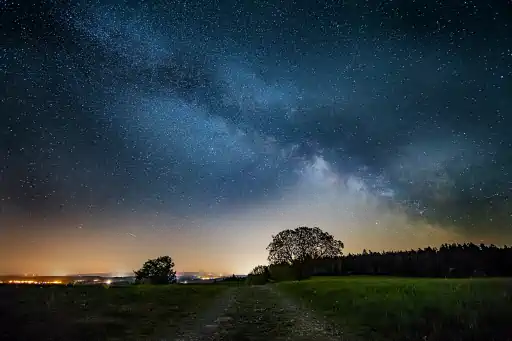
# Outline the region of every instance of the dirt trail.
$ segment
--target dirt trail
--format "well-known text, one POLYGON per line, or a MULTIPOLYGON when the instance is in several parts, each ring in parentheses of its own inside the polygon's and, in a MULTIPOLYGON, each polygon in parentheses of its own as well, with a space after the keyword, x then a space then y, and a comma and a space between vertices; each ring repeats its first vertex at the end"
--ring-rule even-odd
POLYGON ((236 287, 229 288, 214 301, 208 309, 182 323, 176 336, 168 339, 162 339, 158 341, 165 341, 169 340, 178 341, 195 341, 210 340, 215 337, 215 334, 221 325, 217 319, 226 313, 236 301, 240 293, 240 288, 236 287))
POLYGON ((292 300, 282 295, 270 286, 245 286, 238 288, 234 288, 221 298, 212 309, 196 320, 187 330, 174 340, 192 341, 199 340, 232 341, 280 341, 284 340, 315 341, 348 340, 342 333, 336 331, 334 327, 316 316, 307 309, 298 305, 292 300))

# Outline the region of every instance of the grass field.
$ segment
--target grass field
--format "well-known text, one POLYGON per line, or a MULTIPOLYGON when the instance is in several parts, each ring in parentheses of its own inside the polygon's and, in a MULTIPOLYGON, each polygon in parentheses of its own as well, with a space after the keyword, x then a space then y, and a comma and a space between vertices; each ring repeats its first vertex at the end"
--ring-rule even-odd
POLYGON ((0 319, 2 326, 0 333, 0 340, 99 340, 140 340, 161 335, 172 335, 184 319, 210 305, 211 301, 228 286, 222 285, 175 285, 162 287, 154 286, 134 286, 114 288, 92 287, 70 287, 0 286, 0 319))
POLYGON ((374 277, 320 277, 300 282, 285 282, 277 284, 279 289, 300 300, 306 305, 321 314, 326 315, 338 323, 341 327, 354 332, 367 340, 487 340, 512 340, 512 324, 510 318, 512 314, 512 279, 425 279, 374 277))
POLYGON ((150 340, 169 339, 176 336, 184 329, 196 331, 193 316, 202 316, 200 325, 210 325, 216 318, 227 314, 231 319, 231 326, 225 330, 225 340, 274 340, 295 333, 316 336, 299 340, 322 340, 308 316, 326 317, 325 321, 346 335, 360 336, 360 340, 414 341, 512 340, 512 329, 510 321, 512 314, 512 279, 423 279, 355 276, 351 277, 323 277, 297 282, 285 282, 263 286, 245 286, 234 288, 227 284, 179 285, 161 286, 94 287, 80 286, 74 287, 0 286, 0 340, 150 340), (219 302, 235 302, 227 311, 219 302), (295 314, 292 306, 301 307, 295 314), (318 313, 310 315, 310 308, 318 313), (297 321, 303 321, 300 329, 297 321))

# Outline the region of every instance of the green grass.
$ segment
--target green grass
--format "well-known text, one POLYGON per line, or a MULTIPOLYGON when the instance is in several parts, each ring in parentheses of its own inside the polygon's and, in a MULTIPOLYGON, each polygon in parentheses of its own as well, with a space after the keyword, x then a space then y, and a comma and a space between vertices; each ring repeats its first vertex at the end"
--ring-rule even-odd
POLYGON ((228 287, 224 285, 171 285, 169 286, 137 286, 105 288, 101 287, 70 287, 0 286, 0 320, 2 324, 0 331, 0 340, 6 340, 134 340, 149 339, 161 335, 166 336, 173 335, 184 319, 208 306, 215 297, 228 287))
POLYGON ((341 327, 360 335, 368 340, 391 340, 395 341, 406 340, 509 340, 512 336, 511 318, 512 314, 512 279, 423 279, 379 277, 355 277, 321 277, 299 282, 285 282, 277 284, 278 288, 301 300, 306 305, 336 321, 341 327))

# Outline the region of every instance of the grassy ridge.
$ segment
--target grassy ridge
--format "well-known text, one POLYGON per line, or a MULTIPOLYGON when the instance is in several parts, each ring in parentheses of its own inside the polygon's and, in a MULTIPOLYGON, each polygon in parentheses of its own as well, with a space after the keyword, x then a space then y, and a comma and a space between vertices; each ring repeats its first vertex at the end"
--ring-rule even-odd
POLYGON ((341 325, 367 339, 380 340, 510 340, 512 333, 510 318, 512 314, 512 279, 427 279, 372 277, 321 277, 299 282, 285 282, 277 284, 280 289, 289 294, 302 300, 304 304, 330 317, 341 325))
POLYGON ((3 326, 0 330, 0 339, 5 340, 108 340, 112 339, 127 340, 139 340, 160 335, 172 335, 185 318, 208 306, 215 297, 228 287, 223 285, 174 285, 170 286, 134 286, 114 288, 92 287, 50 287, 42 288, 34 286, 0 286, 0 320, 3 326))

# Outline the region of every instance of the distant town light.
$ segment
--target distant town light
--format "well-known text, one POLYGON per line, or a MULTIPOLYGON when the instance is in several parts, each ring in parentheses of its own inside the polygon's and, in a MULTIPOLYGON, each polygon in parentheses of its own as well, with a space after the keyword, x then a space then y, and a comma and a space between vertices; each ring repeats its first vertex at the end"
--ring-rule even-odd
POLYGON ((62 284, 62 281, 58 280, 54 281, 44 281, 26 280, 10 280, 6 283, 11 284, 32 284, 39 285, 58 284, 62 284))

